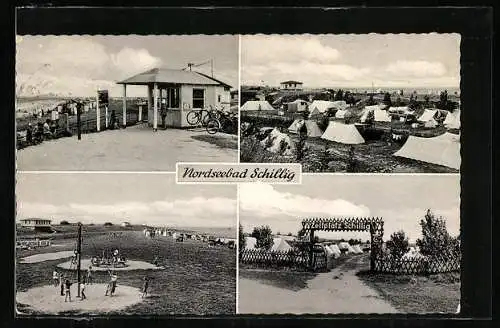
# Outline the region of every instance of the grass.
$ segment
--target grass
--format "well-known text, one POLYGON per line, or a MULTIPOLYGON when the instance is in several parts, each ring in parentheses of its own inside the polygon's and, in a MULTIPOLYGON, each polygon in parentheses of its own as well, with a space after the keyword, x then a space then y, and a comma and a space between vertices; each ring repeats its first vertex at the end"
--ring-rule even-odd
MULTIPOLYGON (((121 284, 140 288, 145 274, 152 279, 150 286, 152 297, 148 298, 143 302, 120 311, 109 313, 114 315, 131 314, 152 314, 157 315, 174 314, 231 314, 235 313, 236 272, 235 267, 235 251, 225 247, 211 247, 200 241, 187 240, 182 243, 175 242, 172 238, 162 237, 151 239, 144 237, 140 231, 125 231, 121 237, 114 238, 107 234, 102 234, 97 232, 84 235, 82 248, 84 258, 99 254, 104 250, 119 249, 121 253, 131 260, 141 260, 151 263, 156 255, 165 269, 149 271, 140 270, 134 271, 123 271, 119 272, 118 289, 121 284)), ((69 259, 63 259, 30 264, 16 263, 16 288, 20 291, 24 291, 30 288, 50 283, 52 272, 56 265, 69 259)), ((74 239, 67 239, 64 247, 38 249, 36 253, 52 251, 74 250, 75 243, 74 239)), ((107 282, 108 278, 106 272, 94 272, 96 282, 107 282)), ((19 252, 18 257, 28 255, 28 252, 19 252)), ((39 314, 27 309, 23 309, 30 314, 39 314)), ((76 279, 76 272, 71 272, 72 279, 76 279)))
POLYGON ((381 274, 371 273, 367 271, 360 271, 357 275, 365 284, 379 292, 381 296, 393 305, 397 309, 406 313, 455 313, 460 299, 460 273, 450 273, 425 276, 381 274))
POLYGON ((218 134, 212 135, 205 134, 201 135, 198 135, 190 137, 196 140, 207 142, 215 145, 221 148, 233 149, 237 150, 238 146, 237 137, 232 136, 228 137, 228 135, 216 135, 218 134))
POLYGON ((244 278, 261 281, 263 283, 277 287, 291 290, 296 291, 300 290, 307 287, 307 282, 311 279, 315 277, 318 273, 306 272, 302 272, 287 270, 271 270, 251 269, 247 269, 240 267, 239 272, 239 277, 244 278))

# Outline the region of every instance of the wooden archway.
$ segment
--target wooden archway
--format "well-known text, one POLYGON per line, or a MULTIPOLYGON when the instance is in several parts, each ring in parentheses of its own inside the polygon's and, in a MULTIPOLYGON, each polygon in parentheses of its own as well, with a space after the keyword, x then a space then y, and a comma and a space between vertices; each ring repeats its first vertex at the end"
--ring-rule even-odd
POLYGON ((314 232, 318 230, 321 231, 365 231, 369 232, 371 237, 370 252, 370 268, 373 272, 375 268, 375 259, 381 250, 383 241, 384 225, 383 217, 333 217, 331 218, 307 218, 302 221, 302 229, 306 236, 309 235, 309 268, 313 268, 313 256, 314 232))

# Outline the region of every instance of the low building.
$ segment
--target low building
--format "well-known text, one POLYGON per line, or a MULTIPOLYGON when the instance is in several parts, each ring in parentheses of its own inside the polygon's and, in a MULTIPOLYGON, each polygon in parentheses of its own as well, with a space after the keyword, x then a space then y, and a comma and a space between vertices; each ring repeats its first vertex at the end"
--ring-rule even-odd
POLYGON ((25 219, 21 219, 21 227, 27 228, 35 230, 51 230, 51 220, 47 219, 35 218, 27 218, 25 219))
MULTIPOLYGON (((147 86, 148 90, 147 104, 148 112, 148 123, 156 130, 159 124, 162 125, 161 116, 161 110, 162 106, 167 109, 166 126, 173 127, 189 127, 186 117, 188 112, 194 109, 202 109, 210 106, 220 108, 229 111, 231 98, 230 93, 231 86, 215 78, 202 73, 186 70, 159 68, 155 68, 116 83, 123 85, 123 117, 126 118, 126 110, 127 106, 126 89, 126 85, 140 85, 147 86)), ((125 121, 121 124, 126 125, 125 121)))
POLYGON ((280 83, 280 89, 286 91, 302 91, 303 89, 303 83, 299 81, 295 81, 291 80, 289 81, 285 81, 280 83))

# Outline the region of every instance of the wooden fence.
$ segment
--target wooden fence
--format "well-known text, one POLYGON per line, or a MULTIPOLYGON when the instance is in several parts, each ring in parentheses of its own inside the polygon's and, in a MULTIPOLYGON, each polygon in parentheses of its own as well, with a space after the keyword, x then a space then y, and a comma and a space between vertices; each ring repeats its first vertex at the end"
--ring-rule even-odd
POLYGON ((446 256, 432 257, 400 258, 394 258, 389 255, 384 255, 375 259, 375 266, 374 271, 382 273, 405 274, 415 274, 419 275, 424 274, 433 274, 460 271, 460 266, 461 256, 458 254, 450 254, 446 256))
MULTIPOLYGON (((260 249, 245 249, 240 252, 239 257, 240 263, 259 267, 270 268, 279 268, 286 267, 305 270, 309 268, 309 255, 305 252, 299 252, 295 250, 285 251, 271 251, 260 249)), ((326 269, 326 254, 323 252, 315 252, 313 255, 313 271, 320 271, 326 269)))

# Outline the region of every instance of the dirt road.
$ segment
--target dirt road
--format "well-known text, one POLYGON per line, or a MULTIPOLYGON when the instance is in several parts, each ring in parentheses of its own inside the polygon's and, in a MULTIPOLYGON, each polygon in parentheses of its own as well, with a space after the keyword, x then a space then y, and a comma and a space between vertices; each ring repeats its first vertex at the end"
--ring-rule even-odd
MULTIPOLYGON (((78 141, 76 136, 47 141, 40 145, 25 148, 17 152, 18 170, 95 170, 112 171, 116 170, 135 171, 175 171, 175 162, 237 162, 237 149, 222 148, 208 142, 196 140, 192 137, 208 134, 202 129, 195 129, 187 130, 175 129, 159 130, 155 133, 146 125, 137 125, 125 129, 104 131, 99 133, 88 134, 82 135, 82 140, 78 141)), ((217 138, 238 139, 234 136, 218 133, 217 138)))
POLYGON ((259 281, 243 278, 239 278, 239 313, 283 314, 288 313, 298 314, 311 313, 393 313, 398 312, 374 290, 367 286, 356 277, 355 273, 367 267, 366 256, 354 256, 330 272, 321 273, 307 282, 307 287, 298 291, 294 291, 269 285, 259 281))

